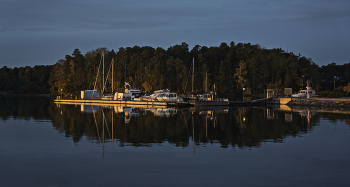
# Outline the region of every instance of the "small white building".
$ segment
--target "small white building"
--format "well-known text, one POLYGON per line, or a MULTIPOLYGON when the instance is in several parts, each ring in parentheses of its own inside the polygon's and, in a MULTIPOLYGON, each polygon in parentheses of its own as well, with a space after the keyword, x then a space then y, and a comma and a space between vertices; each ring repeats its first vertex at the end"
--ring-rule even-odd
POLYGON ((81 99, 85 100, 89 100, 99 98, 100 96, 99 91, 95 90, 84 90, 86 91, 81 91, 81 99))

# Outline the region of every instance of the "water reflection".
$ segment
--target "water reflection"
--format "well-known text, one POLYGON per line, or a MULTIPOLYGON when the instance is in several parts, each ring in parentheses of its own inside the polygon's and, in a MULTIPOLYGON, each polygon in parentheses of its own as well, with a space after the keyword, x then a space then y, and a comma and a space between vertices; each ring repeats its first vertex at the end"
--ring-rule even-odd
POLYGON ((119 186, 147 186, 147 184, 158 186, 171 183, 175 186, 187 184, 206 186, 224 185, 255 186, 273 183, 277 186, 313 185, 320 186, 331 182, 333 186, 347 186, 348 180, 349 130, 340 120, 349 124, 349 113, 323 112, 302 109, 274 107, 212 108, 188 108, 184 109, 129 106, 101 106, 57 105, 46 99, 41 101, 33 98, 15 100, 11 99, 0 100, 1 128, 1 159, 5 161, 2 165, 2 185, 7 186, 23 186, 30 184, 37 186, 74 186, 78 184, 93 186, 118 182, 119 186), (285 145, 273 143, 266 144, 263 142, 289 142, 285 145), (246 180, 253 175, 255 180, 246 180), (98 148, 102 148, 103 159, 98 148), (299 136, 308 136, 300 139, 299 136))
POLYGON ((54 128, 77 143, 84 137, 95 143, 108 142, 116 142, 120 146, 153 146, 167 142, 178 147, 185 147, 194 146, 199 147, 218 142, 224 148, 242 149, 262 146, 262 142, 284 142, 286 137, 298 137, 312 131, 313 127, 319 124, 321 118, 336 124, 340 119, 350 126, 350 112, 342 111, 326 112, 281 106, 257 107, 240 107, 236 108, 220 107, 211 108, 203 107, 178 109, 174 108, 143 106, 131 106, 113 105, 109 106, 89 105, 75 105, 55 104, 47 98, 24 98, 2 97, 0 104, 0 116, 4 122, 10 117, 14 119, 33 119, 39 121, 51 120, 54 128))
POLYGON ((50 116, 48 109, 51 105, 50 104, 50 99, 52 98, 44 97, 10 97, 0 96, 0 119, 4 121, 8 120, 10 117, 14 119, 35 120, 49 120, 50 116))
POLYGON ((199 147, 214 143, 220 143, 222 148, 237 148, 242 149, 256 147, 260 147, 263 142, 284 142, 284 139, 289 136, 296 137, 309 132, 318 122, 318 118, 311 118, 311 112, 306 117, 296 112, 287 112, 283 111, 278 108, 255 108, 251 107, 231 108, 226 107, 204 108, 189 108, 181 109, 161 107, 139 106, 124 106, 120 105, 102 106, 80 105, 55 105, 54 111, 52 115, 53 126, 58 130, 65 133, 66 137, 72 137, 73 141, 78 142, 85 136, 98 143, 103 142, 118 142, 118 146, 150 146, 167 142, 179 147, 195 146, 199 147))

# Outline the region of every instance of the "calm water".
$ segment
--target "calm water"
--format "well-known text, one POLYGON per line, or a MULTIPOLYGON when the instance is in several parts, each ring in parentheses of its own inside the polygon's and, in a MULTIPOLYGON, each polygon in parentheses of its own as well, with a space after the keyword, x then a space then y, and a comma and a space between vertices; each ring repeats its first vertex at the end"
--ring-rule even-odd
POLYGON ((103 186, 212 186, 347 186, 350 182, 350 118, 350 114, 324 113, 317 113, 309 111, 289 111, 284 109, 260 107, 226 108, 189 108, 183 109, 126 107, 120 106, 104 106, 58 105, 45 98, 21 98, 1 97, 0 105, 0 186, 103 186))

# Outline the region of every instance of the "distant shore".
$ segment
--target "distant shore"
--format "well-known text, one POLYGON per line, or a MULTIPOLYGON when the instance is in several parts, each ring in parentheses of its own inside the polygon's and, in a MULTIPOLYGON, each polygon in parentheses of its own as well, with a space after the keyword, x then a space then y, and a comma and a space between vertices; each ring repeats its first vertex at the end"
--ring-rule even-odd
POLYGON ((11 93, 0 93, 0 96, 13 97, 51 97, 51 94, 27 94, 21 93, 17 94, 11 93))

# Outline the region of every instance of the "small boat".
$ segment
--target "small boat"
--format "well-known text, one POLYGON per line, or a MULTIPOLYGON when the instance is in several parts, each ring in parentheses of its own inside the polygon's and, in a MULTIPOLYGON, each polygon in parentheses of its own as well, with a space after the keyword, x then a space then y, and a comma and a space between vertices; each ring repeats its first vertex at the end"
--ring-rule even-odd
POLYGON ((212 95, 212 94, 207 93, 205 94, 201 94, 197 95, 198 100, 201 101, 212 101, 213 100, 212 95))
POLYGON ((291 98, 292 97, 301 98, 306 98, 308 93, 309 93, 309 97, 311 97, 315 95, 316 93, 316 91, 314 90, 308 89, 310 90, 301 90, 297 93, 299 94, 292 94, 291 98))
POLYGON ((132 88, 130 84, 127 82, 125 82, 125 93, 131 93, 132 99, 133 100, 140 100, 141 97, 145 95, 146 94, 142 92, 137 88, 132 88))
POLYGON ((149 98, 151 101, 164 101, 164 99, 162 99, 166 96, 162 93, 153 93, 155 94, 151 94, 149 98))
POLYGON ((113 100, 141 100, 142 96, 146 94, 144 93, 142 93, 139 89, 135 88, 132 88, 130 84, 127 82, 125 82, 124 87, 125 88, 119 88, 117 92, 115 94, 115 99, 113 100))
POLYGON ((226 106, 230 104, 229 100, 226 98, 219 98, 217 93, 216 90, 215 84, 214 83, 213 89, 214 90, 208 93, 197 95, 197 99, 195 100, 189 100, 189 102, 191 105, 198 106, 226 106))
POLYGON ((154 93, 150 95, 149 99, 153 101, 155 100, 159 101, 174 102, 183 102, 183 99, 179 97, 178 97, 176 93, 170 92, 170 90, 168 89, 163 89, 165 90, 160 90, 154 91, 154 93))

